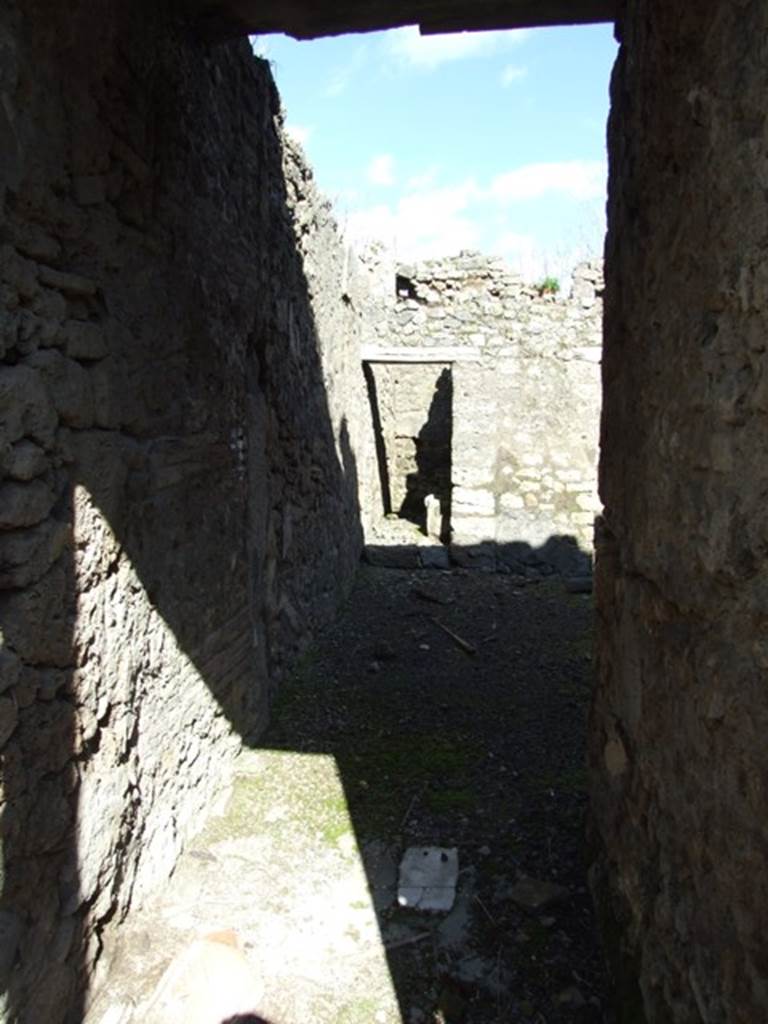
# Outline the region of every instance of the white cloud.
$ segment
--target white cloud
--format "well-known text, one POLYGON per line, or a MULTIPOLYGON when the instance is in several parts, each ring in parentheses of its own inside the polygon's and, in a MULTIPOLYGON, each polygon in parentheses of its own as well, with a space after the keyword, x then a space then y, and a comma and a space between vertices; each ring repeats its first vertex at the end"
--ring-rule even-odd
POLYGON ((381 154, 372 159, 367 169, 367 178, 370 183, 374 185, 384 187, 391 186, 395 183, 394 170, 394 160, 391 154, 381 154))
POLYGON ((353 240, 362 243, 379 240, 394 248, 399 258, 409 260, 422 259, 446 255, 477 246, 480 238, 479 224, 468 214, 468 208, 480 192, 474 182, 469 180, 454 186, 410 193, 391 206, 383 204, 351 213, 347 223, 347 232, 353 240))
POLYGON ((358 72, 362 70, 365 64, 367 53, 367 44, 361 44, 355 48, 349 60, 337 66, 332 73, 325 89, 325 96, 329 98, 336 98, 345 92, 358 72))
POLYGON ((502 31, 466 32, 432 35, 422 35, 416 25, 389 32, 388 47, 391 53, 410 66, 423 70, 432 70, 447 62, 481 56, 522 43, 529 34, 525 29, 502 31))
POLYGON ((519 81, 527 76, 527 67, 519 66, 509 64, 503 69, 500 80, 502 85, 506 88, 515 82, 519 81))
POLYGON ((439 167, 433 166, 422 173, 409 178, 406 183, 406 187, 407 191, 423 190, 431 187, 435 182, 439 174, 439 167))
POLYGON ((604 196, 606 188, 607 168, 604 161, 588 161, 575 160, 561 162, 528 164, 493 178, 488 194, 498 202, 506 203, 538 198, 548 193, 560 193, 575 199, 583 200, 604 196))
POLYGON ((539 280, 550 273, 559 277, 564 287, 571 269, 578 260, 600 251, 603 226, 600 210, 604 204, 606 168, 603 162, 566 161, 525 165, 482 184, 470 178, 450 186, 435 186, 437 168, 410 180, 405 191, 389 202, 351 210, 347 218, 346 231, 352 241, 362 244, 380 240, 402 260, 418 260, 452 255, 463 249, 480 249, 504 257, 508 264, 527 280, 539 280), (577 209, 581 205, 585 239, 543 245, 537 232, 530 234, 516 232, 508 219, 507 208, 516 201, 537 201, 545 202, 565 199, 568 210, 577 209))
POLYGON ((306 146, 307 141, 313 132, 313 128, 303 125, 288 122, 285 126, 285 131, 291 138, 302 146, 306 146))

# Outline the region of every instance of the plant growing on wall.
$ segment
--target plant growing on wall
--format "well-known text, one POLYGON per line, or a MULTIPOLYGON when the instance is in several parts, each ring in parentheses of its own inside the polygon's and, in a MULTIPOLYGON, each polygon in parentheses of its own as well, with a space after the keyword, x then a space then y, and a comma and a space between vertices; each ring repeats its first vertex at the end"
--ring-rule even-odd
POLYGON ((556 277, 546 276, 536 287, 540 296, 547 295, 554 295, 558 293, 560 289, 560 285, 559 281, 556 277))

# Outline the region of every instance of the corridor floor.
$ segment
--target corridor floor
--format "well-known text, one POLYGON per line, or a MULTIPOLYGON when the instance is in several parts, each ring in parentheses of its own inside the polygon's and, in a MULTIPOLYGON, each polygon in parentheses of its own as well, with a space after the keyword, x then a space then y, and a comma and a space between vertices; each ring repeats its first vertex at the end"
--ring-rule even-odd
POLYGON ((243 752, 231 797, 190 845, 159 902, 125 929, 113 970, 89 1020, 99 1024, 169 1024, 236 1019, 227 1001, 238 987, 212 973, 206 988, 216 1010, 212 1018, 183 1003, 179 970, 169 983, 168 963, 180 952, 199 980, 210 967, 189 959, 190 944, 204 935, 219 937, 254 978, 254 1008, 271 1024, 590 1024, 603 1021, 604 982, 586 883, 583 851, 585 823, 584 729, 592 682, 590 596, 567 594, 559 581, 530 583, 515 577, 474 572, 416 572, 364 567, 339 620, 308 654, 275 703, 272 727, 257 749, 243 752), (460 870, 455 904, 450 912, 426 913, 397 905, 397 869, 404 850, 412 845, 456 848, 460 870))

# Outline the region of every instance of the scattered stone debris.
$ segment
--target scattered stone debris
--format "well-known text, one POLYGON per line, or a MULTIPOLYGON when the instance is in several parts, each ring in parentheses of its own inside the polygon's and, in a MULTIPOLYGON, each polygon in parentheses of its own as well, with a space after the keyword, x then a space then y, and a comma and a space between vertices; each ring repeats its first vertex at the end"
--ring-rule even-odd
POLYGON ((450 911, 455 900, 458 875, 458 851, 454 848, 450 849, 437 847, 410 847, 405 853, 400 868, 398 895, 398 902, 401 906, 424 911, 445 912, 450 911))

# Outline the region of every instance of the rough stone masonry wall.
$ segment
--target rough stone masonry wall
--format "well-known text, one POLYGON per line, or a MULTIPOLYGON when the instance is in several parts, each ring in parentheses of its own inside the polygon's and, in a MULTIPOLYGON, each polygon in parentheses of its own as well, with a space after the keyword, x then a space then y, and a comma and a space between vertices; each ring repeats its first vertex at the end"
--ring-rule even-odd
MULTIPOLYGON (((453 414, 451 527, 453 558, 467 564, 496 564, 523 571, 583 572, 590 562, 594 517, 598 509, 596 472, 600 408, 600 362, 602 338, 602 266, 588 263, 575 269, 571 293, 567 298, 543 294, 504 269, 503 262, 471 253, 396 270, 403 294, 395 298, 395 273, 389 272, 389 290, 385 290, 386 264, 369 262, 378 278, 376 290, 384 312, 371 320, 375 332, 366 339, 373 346, 433 352, 439 349, 457 349, 452 364, 453 414)), ((372 364, 383 394, 387 392, 387 376, 416 369, 372 364)))
POLYGON ((0 10, 0 629, 0 749, 2 757, 2 900, 0 904, 0 1019, 28 1024, 82 1021, 87 986, 107 963, 110 934, 129 908, 167 876, 186 837, 221 790, 239 744, 255 739, 266 718, 268 689, 336 606, 359 558, 355 442, 359 424, 358 288, 326 206, 319 200, 300 157, 280 135, 277 98, 266 64, 254 60, 246 43, 209 52, 159 3, 23 1, 0 10))
POLYGON ((615 954, 620 1022, 750 1024, 768 1019, 768 623, 766 593, 768 462, 768 375, 767 170, 768 6, 758 1, 693 6, 683 0, 636 0, 627 4, 621 23, 623 43, 612 86, 611 152, 601 484, 606 520, 597 558, 600 669, 591 732, 594 841, 593 886, 602 910, 607 950, 615 954))

